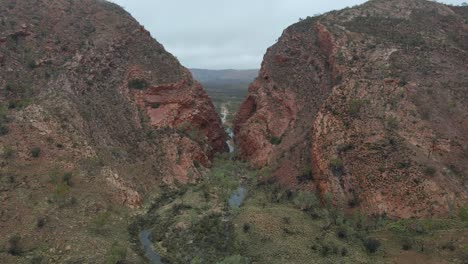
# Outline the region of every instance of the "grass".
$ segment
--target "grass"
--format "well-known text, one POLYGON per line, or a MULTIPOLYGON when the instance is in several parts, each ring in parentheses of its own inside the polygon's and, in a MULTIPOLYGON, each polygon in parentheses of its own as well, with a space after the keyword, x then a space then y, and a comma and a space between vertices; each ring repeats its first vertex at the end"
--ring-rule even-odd
MULTIPOLYGON (((271 172, 268 168, 258 171, 250 170, 247 165, 224 157, 217 157, 211 170, 207 171, 202 181, 197 184, 163 192, 157 203, 146 217, 152 228, 153 242, 158 251, 171 263, 184 262, 185 258, 192 259, 192 263, 199 263, 203 260, 209 263, 296 263, 374 263, 401 262, 413 258, 417 260, 432 259, 442 264, 444 260, 455 261, 463 256, 464 249, 456 242, 456 238, 464 236, 462 230, 467 230, 467 223, 459 219, 391 220, 381 217, 368 217, 362 214, 356 209, 351 213, 333 207, 329 201, 322 205, 313 192, 300 191, 290 195, 278 195, 278 187, 263 183, 259 178, 268 178, 271 172), (226 203, 229 196, 239 183, 241 176, 247 176, 248 196, 241 207, 236 209, 229 208, 226 203), (402 259, 402 252, 407 255, 402 259)), ((464 217, 467 210, 460 210, 460 217, 464 217)))
MULTIPOLYGON (((333 229, 323 230, 329 224, 327 218, 313 218, 309 212, 300 209, 296 209, 290 201, 284 201, 277 203, 270 203, 268 190, 256 193, 247 200, 234 221, 236 228, 236 236, 243 255, 253 258, 259 263, 308 263, 312 260, 316 263, 355 263, 367 257, 359 243, 351 243, 338 237, 333 229), (243 223, 249 223, 251 231, 247 233, 243 231, 243 223)), ((320 209, 321 213, 325 212, 320 209)))
MULTIPOLYGON (((249 174, 250 172, 246 165, 223 156, 219 156, 214 159, 212 169, 206 172, 201 182, 188 186, 182 186, 177 189, 165 189, 160 196, 156 197, 156 201, 149 212, 142 221, 152 228, 152 234, 154 245, 168 262, 181 263, 187 258, 203 260, 209 263, 215 263, 231 256, 236 256, 233 241, 225 238, 232 237, 233 231, 232 221, 226 221, 227 217, 235 212, 229 211, 227 201, 231 193, 239 186, 240 178, 249 174), (163 254, 167 251, 171 254, 163 254)), ((132 232, 135 236, 140 231, 136 230, 132 232)), ((229 258, 225 261, 234 261, 229 258)))

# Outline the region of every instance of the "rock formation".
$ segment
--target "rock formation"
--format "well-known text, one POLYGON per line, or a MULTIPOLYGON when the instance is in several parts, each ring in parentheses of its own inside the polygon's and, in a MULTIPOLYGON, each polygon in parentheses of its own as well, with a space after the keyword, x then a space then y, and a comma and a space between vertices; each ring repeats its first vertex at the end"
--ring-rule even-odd
POLYGON ((424 0, 398 1, 372 0, 363 5, 304 19, 286 29, 276 44, 268 49, 259 75, 249 88, 249 95, 237 113, 235 131, 240 157, 251 162, 256 167, 268 166, 274 171, 275 181, 286 188, 299 188, 316 189, 323 198, 330 196, 338 207, 358 207, 368 214, 385 214, 392 217, 425 217, 433 215, 444 215, 467 203, 468 145, 468 83, 466 7, 452 7, 424 0))
MULTIPOLYGON (((88 258, 78 262, 103 263, 103 257, 110 246, 104 238, 98 238, 103 247, 93 246, 95 238, 87 237, 89 227, 94 225, 94 219, 116 204, 138 209, 142 204, 144 196, 162 184, 172 186, 196 181, 215 153, 227 151, 226 136, 212 103, 202 88, 179 62, 122 8, 107 1, 93 0, 70 1, 66 0, 48 0, 26 1, 6 0, 0 2, 0 188, 0 248, 16 233, 23 238, 21 243, 24 251, 33 250, 37 241, 49 241, 45 249, 51 257, 47 262, 64 263, 69 260, 57 256, 64 240, 74 238, 73 252, 81 256, 86 251, 88 258), (46 232, 30 231, 37 218, 47 216, 51 229, 46 232), (73 214, 66 208, 73 208, 73 214)), ((19 263, 5 251, 0 256, 1 263, 19 263)))

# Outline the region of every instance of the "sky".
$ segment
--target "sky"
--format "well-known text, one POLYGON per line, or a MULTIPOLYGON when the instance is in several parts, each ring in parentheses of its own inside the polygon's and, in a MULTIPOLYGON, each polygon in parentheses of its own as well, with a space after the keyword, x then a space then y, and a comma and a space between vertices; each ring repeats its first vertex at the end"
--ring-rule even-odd
MULTIPOLYGON (((364 3, 364 0, 330 0, 324 1, 310 0, 186 0, 110 0, 123 7, 135 17, 151 34, 158 41, 184 65, 189 68, 218 69, 259 69, 264 54, 267 48, 275 43, 285 28, 296 22, 301 18, 364 3)), ((458 5, 467 0, 444 0, 443 3, 458 5)))

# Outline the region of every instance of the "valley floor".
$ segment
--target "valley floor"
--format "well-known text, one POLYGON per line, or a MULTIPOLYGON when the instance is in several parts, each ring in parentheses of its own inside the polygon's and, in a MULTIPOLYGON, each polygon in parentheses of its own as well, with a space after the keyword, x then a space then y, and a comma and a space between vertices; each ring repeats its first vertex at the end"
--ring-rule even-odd
POLYGON ((445 219, 407 220, 396 220, 366 217, 357 211, 345 213, 326 204, 322 205, 313 193, 303 192, 294 195, 267 183, 268 170, 257 171, 251 170, 246 164, 230 159, 233 157, 225 155, 216 159, 213 168, 206 172, 205 179, 200 183, 175 190, 165 190, 142 220, 141 225, 151 230, 154 246, 162 257, 164 263, 468 263, 468 224, 456 216, 445 219), (231 195, 241 183, 247 190, 247 196, 239 208, 228 203, 231 195))

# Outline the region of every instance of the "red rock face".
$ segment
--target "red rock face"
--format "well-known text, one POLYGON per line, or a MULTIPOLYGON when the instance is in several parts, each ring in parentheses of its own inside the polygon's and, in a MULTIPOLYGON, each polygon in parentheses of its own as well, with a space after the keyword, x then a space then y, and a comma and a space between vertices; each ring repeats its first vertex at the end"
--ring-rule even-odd
POLYGON ((250 85, 248 98, 242 105, 236 117, 235 124, 235 135, 241 157, 249 161, 256 167, 268 166, 272 168, 278 181, 289 188, 295 188, 299 183, 299 179, 310 171, 310 136, 308 132, 311 126, 310 122, 318 110, 323 99, 327 97, 331 90, 332 75, 334 71, 330 65, 331 58, 329 53, 334 49, 330 41, 331 37, 326 31, 320 29, 319 25, 310 25, 307 30, 290 27, 283 34, 278 43, 267 51, 259 76, 255 82, 250 85), (326 50, 327 54, 323 54, 322 50, 326 50))
MULTIPOLYGON (((132 90, 139 106, 145 109, 150 119, 150 124, 157 129, 165 128, 184 129, 193 130, 194 134, 200 132, 200 140, 206 140, 212 149, 208 156, 212 157, 215 152, 223 152, 228 151, 226 143, 226 134, 222 128, 220 119, 215 110, 211 100, 198 82, 193 81, 190 77, 176 83, 172 83, 155 86, 150 86, 142 90, 132 90)), ((131 77, 130 80, 136 77, 131 77)))
MULTIPOLYGON (((108 179, 106 188, 119 202, 135 207, 141 202, 148 189, 163 182, 171 184, 176 182, 185 183, 199 179, 203 167, 209 167, 212 158, 216 152, 228 151, 225 131, 210 99, 200 85, 194 81, 189 71, 126 12, 115 4, 105 1, 84 0, 80 1, 40 1, 36 3, 11 1, 0 2, 3 18, 8 18, 13 26, 0 23, 0 73, 1 103, 16 102, 31 102, 31 109, 39 109, 43 115, 48 117, 49 123, 59 124, 45 131, 31 132, 32 142, 24 142, 18 134, 0 138, 2 142, 14 141, 22 142, 24 148, 43 137, 55 139, 72 136, 73 145, 84 154, 69 159, 70 163, 79 164, 81 159, 100 159, 113 177, 99 177, 108 179), (22 56, 26 52, 32 56, 22 56)), ((20 123, 27 127, 29 118, 18 120, 15 116, 24 115, 26 106, 9 108, 12 126, 20 123)), ((43 167, 56 165, 44 163, 43 167)), ((67 148, 67 154, 75 153, 67 148)), ((45 127, 51 124, 40 124, 45 127)))
POLYGON ((287 188, 317 190, 323 199, 329 194, 338 207, 359 208, 369 214, 385 214, 391 217, 409 218, 448 214, 467 204, 466 174, 468 170, 468 159, 466 154, 468 122, 466 114, 468 102, 467 79, 462 77, 467 70, 466 42, 457 41, 467 34, 463 18, 448 7, 424 1, 373 1, 359 7, 331 13, 317 18, 309 18, 286 29, 277 44, 267 50, 258 79, 250 87, 248 97, 237 114, 235 123, 236 139, 241 157, 258 167, 268 166, 273 170, 277 183, 287 188), (445 46, 434 39, 447 39, 449 34, 460 36, 445 46), (451 28, 450 34, 440 28, 451 28))
POLYGON ((163 141, 165 156, 168 160, 167 164, 168 176, 163 178, 166 183, 172 183, 176 182, 185 183, 195 180, 201 176, 195 167, 199 164, 208 168, 215 153, 227 152, 228 148, 226 143, 227 137, 220 120, 210 99, 199 83, 193 80, 189 72, 184 70, 184 77, 179 81, 171 83, 152 85, 151 80, 145 72, 135 66, 129 71, 125 84, 130 87, 123 88, 130 93, 138 106, 148 116, 149 125, 158 130, 170 129, 176 133, 163 141), (131 82, 136 80, 146 86, 142 89, 132 88, 131 82))

